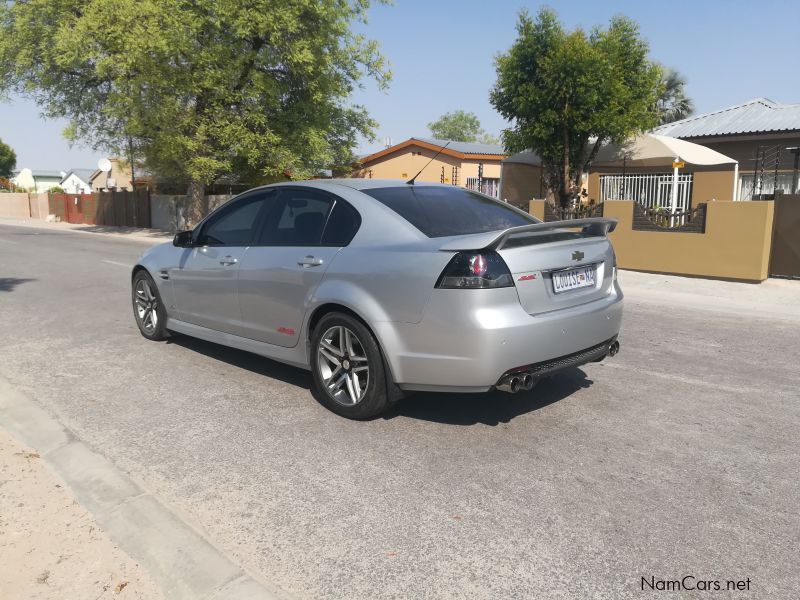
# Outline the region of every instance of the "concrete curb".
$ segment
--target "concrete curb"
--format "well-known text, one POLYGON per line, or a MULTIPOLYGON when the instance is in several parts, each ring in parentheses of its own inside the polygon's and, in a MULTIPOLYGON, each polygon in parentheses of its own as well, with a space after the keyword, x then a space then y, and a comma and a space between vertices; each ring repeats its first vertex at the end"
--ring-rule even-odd
POLYGON ((25 219, 15 219, 0 217, 0 225, 33 228, 71 233, 87 234, 154 245, 173 240, 173 233, 156 229, 126 228, 120 227, 83 225, 60 222, 56 223, 39 220, 25 219))
POLYGON ((166 507, 155 497, 142 489, 104 457, 90 448, 33 401, 16 390, 0 377, 0 425, 21 441, 37 450, 50 467, 66 482, 77 499, 94 517, 113 541, 144 568, 161 588, 167 598, 193 600, 277 600, 281 596, 251 576, 216 548, 198 532, 166 507))

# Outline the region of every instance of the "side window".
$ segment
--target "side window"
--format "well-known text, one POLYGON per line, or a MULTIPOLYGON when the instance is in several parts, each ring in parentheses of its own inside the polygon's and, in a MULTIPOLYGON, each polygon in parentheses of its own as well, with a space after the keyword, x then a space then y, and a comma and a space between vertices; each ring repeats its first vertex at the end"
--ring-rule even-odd
POLYGON ((218 246, 246 246, 251 244, 254 233, 259 221, 259 215, 270 197, 274 197, 274 194, 261 194, 257 193, 243 198, 223 207, 218 214, 211 218, 203 227, 195 243, 199 245, 218 246))
POLYGON ((337 200, 329 217, 323 234, 322 245, 339 247, 348 245, 361 225, 361 218, 357 211, 351 206, 342 200, 337 200))
POLYGON ((258 239, 258 245, 304 246, 314 246, 320 244, 324 227, 335 199, 323 192, 300 188, 288 188, 282 190, 276 203, 275 210, 271 210, 258 239))

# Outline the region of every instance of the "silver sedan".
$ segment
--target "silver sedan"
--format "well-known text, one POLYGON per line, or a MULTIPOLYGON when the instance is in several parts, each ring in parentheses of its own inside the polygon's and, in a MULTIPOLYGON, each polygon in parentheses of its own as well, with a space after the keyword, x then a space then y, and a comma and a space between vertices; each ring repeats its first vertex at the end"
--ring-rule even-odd
POLYGON ((158 341, 175 332, 237 348, 312 371, 316 398, 335 413, 354 419, 373 418, 410 391, 484 392, 494 388, 510 392, 530 390, 538 379, 556 371, 602 359, 617 352, 623 295, 617 282, 615 256, 607 235, 616 221, 601 218, 546 223, 493 198, 455 186, 356 179, 280 183, 244 192, 212 213, 193 230, 177 233, 173 242, 148 249, 132 271, 132 302, 137 325, 146 338, 158 341))

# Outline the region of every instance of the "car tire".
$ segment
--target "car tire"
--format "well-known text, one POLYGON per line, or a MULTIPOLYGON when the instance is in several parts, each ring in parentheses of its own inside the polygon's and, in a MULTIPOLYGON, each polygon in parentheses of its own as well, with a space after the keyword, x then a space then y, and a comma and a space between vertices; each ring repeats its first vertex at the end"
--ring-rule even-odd
POLYGON ((318 322, 312 334, 310 363, 314 380, 315 395, 322 405, 338 415, 355 420, 366 420, 374 418, 386 411, 390 404, 387 392, 385 367, 381 351, 374 336, 362 322, 352 316, 341 313, 328 313, 318 322))
POLYGON ((167 313, 160 296, 157 286, 147 271, 139 270, 134 276, 132 283, 132 303, 135 321, 142 335, 149 340, 160 341, 167 337, 166 324, 167 313))

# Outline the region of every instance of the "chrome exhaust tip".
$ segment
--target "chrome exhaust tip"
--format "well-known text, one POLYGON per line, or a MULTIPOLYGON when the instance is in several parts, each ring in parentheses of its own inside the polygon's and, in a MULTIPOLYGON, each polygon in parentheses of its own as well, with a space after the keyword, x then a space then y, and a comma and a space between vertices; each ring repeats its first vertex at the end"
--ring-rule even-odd
POLYGON ((620 346, 619 342, 615 340, 609 347, 608 356, 613 357, 619 352, 620 346))
POLYGON ((522 386, 525 391, 530 391, 534 386, 535 380, 531 374, 525 374, 522 378, 522 386))
POLYGON ((508 376, 498 385, 496 387, 497 390, 509 393, 517 393, 520 389, 523 383, 521 378, 517 376, 508 376))

